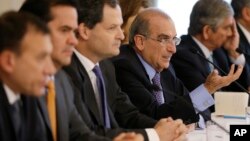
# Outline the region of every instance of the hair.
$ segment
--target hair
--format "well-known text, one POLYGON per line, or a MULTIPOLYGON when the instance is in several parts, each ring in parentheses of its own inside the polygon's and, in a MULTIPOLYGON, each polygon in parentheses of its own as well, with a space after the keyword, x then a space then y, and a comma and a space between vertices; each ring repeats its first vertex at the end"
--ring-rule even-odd
POLYGON ((134 15, 138 14, 139 10, 141 7, 146 8, 150 7, 149 6, 148 0, 119 0, 119 1, 121 8, 123 20, 122 28, 123 27, 127 24, 128 19, 132 16, 136 16, 134 15))
POLYGON ((47 23, 52 20, 53 20, 53 16, 51 14, 51 7, 60 6, 69 6, 73 7, 77 9, 78 8, 78 4, 76 0, 26 0, 21 7, 19 11, 23 11, 31 13, 39 17, 39 18, 47 23))
POLYGON ((107 5, 113 8, 114 8, 119 4, 117 0, 78 0, 79 5, 78 12, 78 23, 84 23, 87 27, 91 29, 95 27, 96 24, 102 21, 103 17, 103 13, 104 5, 107 5))
POLYGON ((10 50, 17 53, 21 53, 20 45, 26 33, 31 29, 44 34, 49 34, 49 30, 45 23, 33 15, 27 13, 21 12, 23 13, 13 12, 15 11, 11 11, 4 13, 0 18, 0 52, 2 52, 5 50, 10 50))
POLYGON ((242 11, 244 7, 250 7, 250 0, 232 0, 231 3, 231 5, 235 13, 234 12, 235 15, 234 16, 236 19, 241 17, 242 15, 242 11))
POLYGON ((191 13, 190 18, 190 22, 188 30, 188 33, 191 35, 195 35, 201 33, 202 33, 203 28, 206 24, 207 25, 211 26, 213 30, 216 30, 217 26, 221 23, 223 19, 234 15, 233 10, 229 4, 226 1, 222 0, 199 0, 194 6, 191 13))
POLYGON ((164 12, 156 8, 148 8, 141 12, 140 12, 132 23, 130 28, 129 39, 129 44, 133 46, 135 45, 134 38, 135 35, 139 34, 143 35, 148 36, 151 34, 150 31, 150 21, 152 17, 160 16, 161 17, 166 19, 167 20, 171 20, 170 16, 164 12))

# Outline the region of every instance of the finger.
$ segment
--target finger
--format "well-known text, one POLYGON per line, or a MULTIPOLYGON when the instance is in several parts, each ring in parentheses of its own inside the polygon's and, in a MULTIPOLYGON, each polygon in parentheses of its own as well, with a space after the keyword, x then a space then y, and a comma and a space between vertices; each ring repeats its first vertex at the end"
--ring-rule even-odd
POLYGON ((170 117, 168 117, 167 120, 167 122, 170 122, 174 120, 170 117))
POLYGON ((174 139, 174 141, 182 141, 186 139, 186 137, 187 139, 186 134, 180 134, 179 136, 174 139))
POLYGON ((118 141, 124 138, 126 134, 127 133, 120 133, 119 135, 115 137, 113 141, 118 141))
POLYGON ((174 121, 178 126, 184 123, 183 122, 181 119, 177 119, 174 121))
POLYGON ((228 76, 232 76, 234 73, 235 68, 235 64, 232 64, 230 68, 230 70, 228 74, 228 76))
POLYGON ((243 66, 242 65, 238 65, 238 67, 234 75, 234 80, 238 79, 240 76, 243 70, 243 66))

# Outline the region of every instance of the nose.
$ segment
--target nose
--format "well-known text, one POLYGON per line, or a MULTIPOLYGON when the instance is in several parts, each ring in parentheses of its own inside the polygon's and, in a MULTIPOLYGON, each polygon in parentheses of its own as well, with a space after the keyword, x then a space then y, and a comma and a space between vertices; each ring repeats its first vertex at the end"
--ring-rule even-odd
POLYGON ((72 45, 72 46, 76 46, 78 43, 78 38, 77 40, 76 36, 74 32, 72 32, 69 37, 68 39, 68 43, 72 45))
POLYGON ((124 40, 125 37, 124 34, 123 30, 122 30, 120 26, 119 29, 117 36, 120 40, 124 40))
POLYGON ((171 52, 172 54, 176 53, 176 46, 174 41, 173 39, 171 43, 167 44, 167 48, 166 48, 168 52, 171 52))

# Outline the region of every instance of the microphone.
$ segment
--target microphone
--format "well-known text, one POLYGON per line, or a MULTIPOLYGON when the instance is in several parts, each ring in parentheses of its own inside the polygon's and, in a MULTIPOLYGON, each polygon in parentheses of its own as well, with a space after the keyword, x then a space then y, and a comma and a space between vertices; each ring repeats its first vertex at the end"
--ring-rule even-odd
POLYGON ((169 91, 166 91, 162 89, 158 86, 154 84, 153 83, 150 87, 152 91, 163 91, 161 92, 169 94, 183 101, 188 107, 193 109, 194 107, 194 110, 198 112, 198 114, 202 115, 205 120, 210 121, 217 126, 226 133, 229 134, 230 134, 230 131, 225 128, 221 125, 215 121, 208 115, 204 113, 198 109, 191 103, 182 97, 178 95, 173 92, 168 90, 169 91))
MULTIPOLYGON (((222 69, 211 61, 204 57, 197 49, 193 48, 192 47, 191 52, 198 55, 205 60, 211 64, 217 69, 221 72, 224 74, 222 75, 227 75, 227 73, 222 69)), ((242 90, 248 94, 250 94, 248 91, 249 90, 247 90, 239 83, 237 83, 239 82, 235 80, 235 81, 232 82, 234 83, 242 90)))
POLYGON ((246 56, 250 57, 250 54, 246 53, 243 49, 239 48, 236 49, 236 50, 238 53, 246 55, 246 56))

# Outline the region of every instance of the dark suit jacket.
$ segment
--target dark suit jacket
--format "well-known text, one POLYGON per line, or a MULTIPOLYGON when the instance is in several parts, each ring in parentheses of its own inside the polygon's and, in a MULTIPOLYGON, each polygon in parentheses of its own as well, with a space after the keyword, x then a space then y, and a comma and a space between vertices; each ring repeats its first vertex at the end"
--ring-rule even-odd
POLYGON ((243 50, 247 55, 245 55, 246 59, 246 62, 249 67, 250 67, 250 45, 248 41, 242 31, 239 27, 237 24, 237 26, 238 32, 240 36, 240 43, 239 48, 243 50))
POLYGON ((6 93, 3 87, 3 85, 0 81, 0 140, 3 141, 52 141, 48 134, 44 124, 40 113, 39 112, 38 103, 37 99, 32 97, 28 97, 23 95, 21 97, 23 105, 24 114, 25 118, 23 122, 22 120, 22 125, 21 130, 22 138, 18 137, 15 132, 14 127, 14 123, 11 117, 11 115, 12 115, 10 110, 11 106, 8 101, 6 93))
POLYGON ((123 91, 127 93, 133 104, 136 105, 139 110, 143 113, 155 119, 159 119, 161 118, 170 116, 174 118, 181 118, 186 123, 193 123, 198 121, 198 116, 195 112, 190 99, 188 90, 184 87, 181 81, 175 76, 174 71, 171 72, 171 65, 169 69, 165 69, 160 73, 161 77, 161 83, 164 95, 165 103, 159 106, 156 101, 153 95, 152 90, 152 85, 147 73, 144 67, 135 52, 132 46, 125 45, 120 48, 120 55, 116 57, 112 58, 112 60, 115 66, 116 71, 116 75, 117 81, 123 91), (175 97, 175 95, 181 96, 182 98, 175 97))
MULTIPOLYGON (((200 56, 194 53, 193 52, 194 49, 198 51, 204 56, 203 52, 201 50, 197 44, 194 41, 190 35, 186 35, 181 37, 182 40, 181 43, 177 48, 177 52, 173 56, 171 60, 172 63, 176 72, 177 77, 180 78, 189 91, 191 91, 201 84, 205 82, 206 79, 209 74, 208 65, 209 65, 207 61, 200 56)), ((230 69, 231 64, 225 50, 222 49, 224 48, 220 48, 213 51, 213 55, 214 63, 218 65, 221 69, 228 73, 230 69)), ((241 76, 237 81, 246 88, 248 87, 249 78, 248 73, 248 66, 245 65, 244 69, 241 76)), ((243 91, 233 83, 232 84, 226 87, 222 88, 222 90, 229 91, 243 91)), ((219 71, 220 74, 223 75, 223 73, 219 71)))
POLYGON ((84 103, 85 103, 92 122, 88 122, 88 126, 99 134, 111 137, 123 131, 120 127, 127 128, 133 128, 133 131, 139 132, 143 134, 147 141, 147 136, 145 130, 135 129, 136 128, 152 128, 156 123, 156 121, 144 115, 140 114, 134 105, 132 105, 129 99, 126 94, 121 91, 120 88, 116 82, 115 73, 114 67, 110 61, 106 60, 99 63, 100 67, 102 71, 106 87, 107 94, 108 110, 110 118, 111 124, 111 129, 104 129, 103 120, 99 114, 97 104, 95 99, 94 94, 93 88, 89 77, 84 67, 80 62, 74 53, 70 66, 66 67, 65 70, 71 78, 76 90, 75 95, 75 104, 82 117, 86 121, 90 121, 84 116, 83 107, 84 103))
MULTIPOLYGON (((89 141, 102 141, 109 140, 109 139, 102 137, 96 135, 92 132, 90 130, 82 119, 77 111, 73 102, 73 91, 70 83, 69 83, 67 75, 61 70, 55 75, 56 98, 57 122, 57 137, 58 141, 76 141, 80 140, 89 141)), ((39 102, 43 115, 43 118, 46 124, 51 136, 51 129, 49 121, 47 109, 46 104, 45 97, 42 97, 39 102)))

